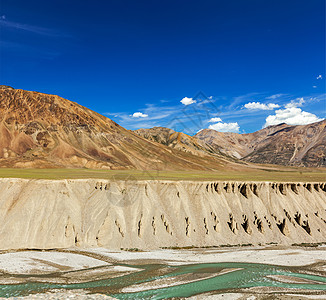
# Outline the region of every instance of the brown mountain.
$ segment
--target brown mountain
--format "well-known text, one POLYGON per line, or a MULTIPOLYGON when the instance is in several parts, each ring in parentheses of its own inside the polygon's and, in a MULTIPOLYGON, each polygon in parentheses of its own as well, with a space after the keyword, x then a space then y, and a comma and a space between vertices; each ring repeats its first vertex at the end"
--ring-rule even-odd
POLYGON ((284 129, 290 126, 283 123, 275 126, 270 126, 261 130, 257 131, 253 133, 245 134, 241 134, 229 132, 220 132, 210 129, 206 129, 202 130, 195 135, 195 139, 196 138, 203 143, 210 146, 216 151, 220 151, 225 154, 241 159, 248 155, 260 147, 260 142, 265 141, 268 136, 272 135, 276 132, 284 129))
POLYGON ((326 167, 326 120, 312 124, 299 126, 291 126, 283 123, 278 125, 268 127, 253 133, 246 134, 228 133, 224 133, 209 129, 202 130, 194 136, 189 136, 166 128, 156 127, 149 129, 141 129, 134 131, 143 137, 163 144, 175 149, 181 150, 202 156, 212 155, 220 157, 224 155, 236 159, 241 159, 245 161, 262 164, 291 165, 295 166, 322 167, 326 167))
POLYGON ((244 158, 246 161, 260 163, 266 163, 312 167, 326 167, 326 120, 323 121, 307 125, 297 126, 288 126, 278 130, 268 136, 257 145, 254 151, 249 154, 244 158))
POLYGON ((209 145, 204 143, 200 140, 195 137, 185 134, 181 132, 177 132, 171 129, 163 127, 155 127, 148 129, 140 129, 133 131, 136 133, 146 139, 165 145, 169 147, 189 153, 196 155, 201 156, 213 155, 221 158, 225 158, 225 155, 218 150, 220 149, 215 149, 209 145))
POLYGON ((0 86, 0 167, 29 167, 34 168, 57 167, 77 167, 115 169, 139 169, 190 170, 214 170, 227 167, 233 168, 236 164, 229 162, 223 157, 201 157, 190 152, 186 153, 143 138, 131 131, 127 130, 111 120, 78 104, 54 95, 15 89, 5 86, 0 86))
POLYGON ((207 129, 198 133, 195 137, 213 148, 250 162, 259 163, 313 167, 326 167, 326 119, 319 122, 307 125, 301 125, 293 126, 285 124, 281 124, 265 128, 256 132, 247 134, 227 133, 222 133, 207 129))

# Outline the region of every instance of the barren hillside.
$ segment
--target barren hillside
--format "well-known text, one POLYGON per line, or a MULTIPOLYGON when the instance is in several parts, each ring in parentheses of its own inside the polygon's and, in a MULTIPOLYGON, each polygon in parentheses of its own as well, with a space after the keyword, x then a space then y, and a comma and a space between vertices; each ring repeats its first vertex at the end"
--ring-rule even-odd
POLYGON ((278 125, 268 127, 253 133, 246 134, 228 133, 222 133, 212 130, 206 129, 198 133, 195 137, 213 148, 250 162, 259 163, 313 167, 326 167, 326 120, 323 121, 307 125, 291 126, 283 123, 278 125))
POLYGON ((209 129, 202 130, 194 136, 189 136, 183 133, 176 132, 170 129, 161 127, 156 127, 149 129, 141 129, 134 131, 139 135, 147 139, 158 142, 167 146, 200 156, 221 156, 226 155, 230 158, 239 159, 249 162, 263 164, 271 164, 287 166, 326 167, 326 120, 308 125, 296 126, 291 126, 283 123, 278 125, 268 127, 252 133, 246 134, 231 133, 231 132, 224 133, 209 129))
POLYGON ((136 169, 143 170, 150 169, 173 170, 216 170, 227 167, 235 168, 234 164, 222 157, 218 159, 211 157, 199 158, 190 153, 186 153, 143 138, 131 131, 127 130, 108 118, 75 103, 58 96, 10 88, 5 86, 0 86, 0 167, 32 168, 61 167, 77 167, 115 169, 136 169))

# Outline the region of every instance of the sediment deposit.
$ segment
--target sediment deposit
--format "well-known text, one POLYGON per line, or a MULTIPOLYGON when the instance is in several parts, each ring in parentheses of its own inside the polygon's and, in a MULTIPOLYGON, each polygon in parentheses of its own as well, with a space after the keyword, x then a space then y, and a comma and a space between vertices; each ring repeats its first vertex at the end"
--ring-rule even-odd
POLYGON ((151 181, 79 180, 44 180, 0 179, 0 199, 1 203, 0 218, 0 249, 36 248, 40 249, 78 247, 104 247, 113 249, 128 248, 153 249, 163 247, 209 246, 247 244, 262 244, 275 243, 287 245, 293 244, 326 242, 326 183, 231 182, 151 181))

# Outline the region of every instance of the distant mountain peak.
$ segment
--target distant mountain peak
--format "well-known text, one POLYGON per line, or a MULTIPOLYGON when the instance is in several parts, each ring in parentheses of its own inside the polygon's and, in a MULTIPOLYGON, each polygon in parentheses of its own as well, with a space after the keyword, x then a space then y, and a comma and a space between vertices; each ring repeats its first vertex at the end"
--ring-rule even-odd
POLYGON ((143 130, 138 130, 135 132, 146 138, 159 142, 174 148, 190 151, 193 153, 204 152, 210 155, 225 155, 237 159, 241 159, 250 162, 262 164, 271 164, 318 167, 326 167, 326 121, 324 120, 319 122, 307 125, 302 125, 294 126, 283 123, 269 126, 253 133, 245 134, 241 134, 229 132, 224 133, 216 131, 212 129, 204 129, 198 132, 195 136, 191 137, 186 135, 181 139, 176 142, 170 138, 174 136, 168 128, 160 129, 159 127, 143 130), (168 136, 165 134, 169 132, 168 136))

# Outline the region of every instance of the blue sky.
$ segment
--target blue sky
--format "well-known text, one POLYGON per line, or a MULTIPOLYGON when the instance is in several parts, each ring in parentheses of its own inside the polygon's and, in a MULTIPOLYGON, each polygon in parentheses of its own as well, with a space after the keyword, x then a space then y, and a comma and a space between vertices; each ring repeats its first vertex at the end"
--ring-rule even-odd
POLYGON ((107 116, 128 129, 136 129, 141 127, 166 126, 192 134, 203 128, 210 128, 221 131, 250 132, 260 129, 264 126, 285 122, 292 124, 305 124, 323 119, 326 112, 325 89, 325 0, 282 0, 186 1, 170 0, 127 1, 110 0, 74 1, 2 0, 0 6, 0 83, 18 88, 55 94, 79 103, 107 116))

